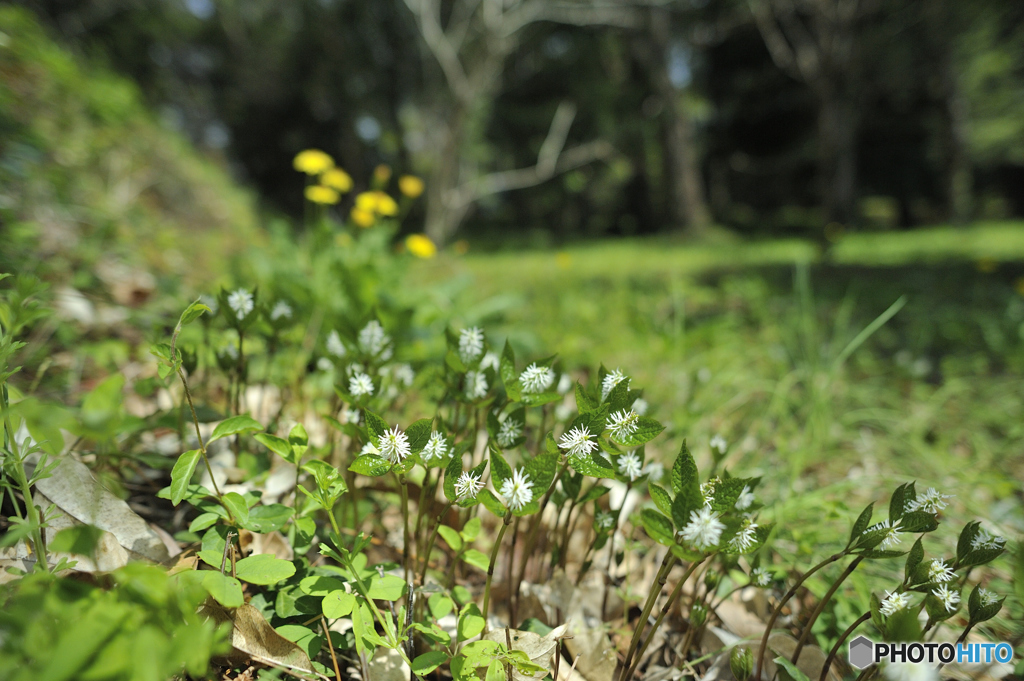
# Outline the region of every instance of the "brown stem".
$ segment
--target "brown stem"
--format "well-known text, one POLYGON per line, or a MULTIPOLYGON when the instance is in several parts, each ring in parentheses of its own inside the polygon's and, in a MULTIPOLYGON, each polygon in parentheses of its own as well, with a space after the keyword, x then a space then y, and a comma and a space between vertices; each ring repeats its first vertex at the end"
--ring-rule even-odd
POLYGON ((559 479, 569 465, 567 460, 557 469, 553 479, 540 502, 538 511, 534 516, 529 535, 526 542, 519 567, 519 578, 518 582, 513 582, 511 570, 509 579, 512 590, 512 603, 518 606, 521 582, 525 576, 525 571, 528 560, 533 551, 541 524, 544 511, 555 488, 559 479))
POLYGON ((439 528, 448 512, 451 508, 454 502, 448 502, 441 514, 437 518, 437 522, 427 542, 423 556, 423 561, 419 580, 421 585, 425 584, 425 577, 429 561, 430 553, 437 537, 439 528))
MULTIPOLYGON (((635 631, 631 639, 630 646, 624 659, 623 673, 632 659, 651 611, 667 580, 668 573, 678 560, 670 549, 666 554, 657 574, 654 587, 649 594, 635 631)), ((624 675, 620 677, 620 681, 624 681, 628 677, 624 675)))
POLYGON ((485 585, 484 597, 482 613, 484 621, 484 633, 486 633, 488 628, 487 621, 490 599, 490 593, 494 570, 498 552, 503 536, 508 527, 511 522, 512 516, 511 511, 507 511, 491 552, 485 585))
POLYGON ((326 620, 322 614, 321 614, 320 618, 327 644, 331 657, 335 674, 335 679, 341 679, 340 671, 336 655, 335 654, 334 647, 331 640, 330 633, 326 620))
POLYGON ((855 629, 870 618, 870 609, 860 617, 844 631, 830 651, 826 659, 818 681, 826 681, 829 670, 842 645, 855 629))
POLYGON ((838 589, 841 584, 849 577, 858 566, 864 557, 862 555, 856 557, 834 583, 819 602, 809 618, 801 634, 791 659, 795 665, 809 636, 812 628, 816 620, 823 611, 826 605, 838 589))

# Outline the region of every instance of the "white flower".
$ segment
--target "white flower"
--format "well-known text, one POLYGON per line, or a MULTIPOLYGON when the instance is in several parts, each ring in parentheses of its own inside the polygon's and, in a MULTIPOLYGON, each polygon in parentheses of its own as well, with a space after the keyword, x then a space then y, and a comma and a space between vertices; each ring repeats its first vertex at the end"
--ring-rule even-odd
POLYGON ((664 476, 664 467, 660 462, 651 461, 646 464, 641 472, 648 475, 648 479, 652 482, 659 482, 664 476))
POLYGON ((614 514, 607 512, 599 511, 595 518, 595 523, 598 528, 604 530, 609 530, 614 526, 615 522, 614 514))
POLYGON ((322 371, 327 372, 333 371, 334 367, 334 363, 329 359, 325 357, 320 357, 317 361, 316 365, 318 369, 322 371))
POLYGON ((758 525, 748 519, 745 523, 743 528, 730 540, 729 545, 730 550, 736 553, 743 553, 753 546, 756 538, 755 533, 758 527, 758 525))
POLYGON ((538 366, 532 362, 521 374, 519 378, 523 392, 530 393, 541 393, 548 389, 554 381, 555 375, 553 371, 548 367, 538 366))
POLYGON ((497 371, 500 366, 500 360, 497 354, 493 352, 487 352, 481 361, 480 366, 481 371, 489 367, 497 371))
POLYGON ((618 470, 621 475, 626 476, 632 481, 636 480, 642 473, 642 470, 640 458, 632 451, 620 456, 618 460, 618 470))
POLYGON ((742 490, 734 506, 735 509, 740 510, 746 510, 751 506, 755 499, 754 493, 750 490, 749 486, 745 485, 742 490))
POLYGON ((560 377, 556 389, 559 394, 567 394, 573 387, 572 379, 568 373, 563 373, 560 377))
POLYGON ((940 559, 933 559, 930 564, 928 576, 929 580, 936 583, 944 583, 952 581, 956 575, 951 567, 947 565, 945 561, 940 559))
POLYGON ((400 462, 410 454, 410 448, 408 438, 406 434, 398 428, 395 427, 385 432, 380 438, 379 447, 382 456, 392 462, 396 464, 400 462))
POLYGON ((606 375, 602 381, 602 401, 606 400, 608 396, 618 383, 627 378, 625 374, 619 369, 617 368, 606 375))
POLYGON ((291 319, 293 315, 293 311, 290 305, 285 300, 277 301, 270 314, 271 320, 276 321, 282 318, 291 319))
POLYGON ((502 484, 500 494, 504 499, 507 506, 513 511, 521 509, 533 499, 532 483, 527 476, 523 473, 522 469, 516 469, 513 473, 512 477, 505 480, 502 484))
POLYGON ((750 580, 752 584, 761 587, 766 587, 772 582, 772 574, 766 569, 762 567, 758 567, 750 572, 750 580))
POLYGON ((950 591, 945 583, 940 586, 931 592, 934 597, 939 600, 948 612, 954 612, 959 605, 961 597, 960 593, 956 591, 950 591))
POLYGON ((222 350, 221 354, 225 357, 229 358, 233 360, 238 360, 238 347, 232 343, 225 346, 222 350))
POLYGON ((360 411, 357 409, 347 409, 343 411, 347 423, 358 424, 360 417, 360 411))
POLYGON ((566 450, 569 456, 573 457, 586 455, 597 449, 598 444, 590 439, 592 436, 588 428, 584 426, 579 426, 562 435, 558 444, 559 448, 566 450))
POLYGON ((698 511, 691 511, 689 522, 680 532, 682 538, 701 551, 715 546, 719 543, 722 532, 726 526, 719 519, 719 514, 704 506, 698 511))
POLYGON ((471 328, 463 329, 460 333, 458 346, 460 358, 464 364, 469 364, 476 360, 483 353, 484 343, 484 334, 478 327, 472 327, 471 328))
POLYGON ((497 434, 497 440, 500 446, 504 448, 510 447, 522 434, 523 430, 523 424, 519 422, 514 418, 508 417, 502 423, 497 434))
POLYGON ((884 538, 879 545, 879 550, 886 550, 891 548, 900 544, 902 540, 899 534, 898 529, 901 523, 901 519, 891 522, 887 519, 868 528, 865 532, 865 534, 880 530, 888 530, 884 538))
POLYGON ((637 398, 632 405, 632 409, 640 415, 642 416, 646 414, 649 408, 647 401, 642 398, 637 398))
POLYGON ((474 400, 483 398, 486 394, 488 390, 488 385, 486 375, 481 371, 467 371, 465 379, 465 384, 466 394, 470 399, 474 400))
POLYGON ((480 480, 480 476, 467 472, 462 472, 455 484, 455 492, 458 501, 464 501, 476 498, 479 491, 483 488, 483 484, 480 480))
POLYGON ((407 387, 411 386, 415 379, 415 374, 411 366, 407 363, 403 363, 392 366, 391 374, 395 381, 404 385, 407 387))
POLYGON ((352 396, 357 397, 364 395, 373 395, 374 391, 374 386, 372 380, 367 374, 358 371, 353 374, 349 381, 349 392, 352 396))
POLYGON ((637 430, 638 426, 639 415, 633 410, 622 410, 614 413, 609 416, 606 426, 609 430, 613 438, 618 441, 623 441, 637 430))
POLYGON ((887 592, 887 597, 880 602, 880 611, 884 616, 888 617, 899 611, 909 607, 909 599, 905 593, 887 592))
POLYGON ((709 444, 713 452, 720 456, 725 454, 728 446, 724 437, 720 434, 716 434, 711 439, 709 444))
POLYGON ((239 288, 234 291, 228 296, 227 301, 229 306, 235 314, 237 319, 242 320, 254 310, 254 302, 253 295, 245 289, 239 288))
POLYGON ((703 499, 704 506, 710 508, 712 504, 714 497, 715 488, 720 480, 717 476, 701 484, 699 488, 699 491, 703 499))
POLYGON ((427 444, 422 451, 422 457, 424 461, 429 461, 436 458, 441 459, 447 454, 448 448, 447 443, 441 432, 433 431, 427 444))
POLYGON ((385 332, 380 323, 376 320, 372 320, 358 333, 358 343, 361 350, 365 353, 371 356, 379 355, 390 342, 390 338, 385 332))
POLYGON ((337 331, 332 330, 328 336, 326 343, 326 347, 328 352, 333 355, 340 358, 345 356, 347 351, 337 331))
POLYGON ((985 607, 995 603, 998 599, 998 595, 984 588, 980 588, 979 590, 980 606, 985 607))
POLYGON ((978 532, 973 538, 971 542, 971 550, 981 550, 1002 549, 1005 544, 1005 539, 999 536, 990 535, 986 530, 979 528, 978 532))
POLYGON ((921 511, 936 514, 947 507, 948 505, 945 499, 953 498, 954 495, 948 495, 940 494, 935 488, 929 487, 924 493, 920 494, 912 501, 907 504, 907 510, 912 511, 921 511))
POLYGON ((886 665, 883 670, 883 674, 888 681, 938 681, 939 677, 936 667, 932 665, 908 662, 894 662, 886 665))
POLYGON ((380 451, 372 442, 368 442, 362 447, 360 451, 360 455, 372 454, 380 456, 380 451))

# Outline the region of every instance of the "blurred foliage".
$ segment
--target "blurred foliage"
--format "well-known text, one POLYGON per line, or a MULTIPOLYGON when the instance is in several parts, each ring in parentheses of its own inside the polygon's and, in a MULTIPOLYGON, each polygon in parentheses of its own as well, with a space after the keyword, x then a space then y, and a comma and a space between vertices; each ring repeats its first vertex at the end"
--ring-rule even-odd
POLYGON ((231 253, 238 253, 256 238, 256 217, 252 198, 229 179, 222 169, 197 154, 185 138, 167 131, 153 120, 134 84, 101 68, 89 67, 49 40, 29 12, 8 6, 0 9, 0 215, 6 248, 0 254, 0 270, 32 273, 54 283, 85 289, 124 304, 140 304, 157 286, 174 291, 183 275, 194 281, 211 281, 231 253), (129 282, 131 269, 144 269, 140 281, 129 282))

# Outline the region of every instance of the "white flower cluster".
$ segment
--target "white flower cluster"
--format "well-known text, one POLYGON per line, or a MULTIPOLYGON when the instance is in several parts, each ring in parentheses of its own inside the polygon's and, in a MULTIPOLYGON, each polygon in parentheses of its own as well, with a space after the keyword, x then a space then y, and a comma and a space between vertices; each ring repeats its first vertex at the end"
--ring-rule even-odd
POLYGON ((549 367, 537 366, 536 363, 532 363, 521 373, 519 379, 523 392, 530 393, 541 393, 548 389, 553 383, 555 379, 555 374, 549 367))
POLYGON ((887 550, 900 544, 902 540, 899 534, 899 527, 902 519, 898 519, 893 522, 886 520, 871 526, 864 531, 864 535, 870 533, 880 530, 888 530, 878 547, 881 550, 887 550))
POLYGON ((367 355, 374 357, 378 356, 385 361, 391 358, 391 339, 386 333, 380 323, 376 320, 372 320, 358 333, 358 344, 361 351, 367 355))
POLYGON ((276 303, 271 312, 270 317, 272 321, 276 321, 280 319, 291 319, 293 315, 292 307, 285 300, 278 300, 276 303))
POLYGON ((439 432, 433 431, 427 444, 422 451, 422 457, 424 461, 431 461, 435 459, 443 459, 448 451, 448 445, 443 435, 439 432))
POLYGON ((754 493, 752 491, 749 486, 745 485, 742 490, 735 503, 734 508, 741 511, 748 509, 753 503, 755 499, 754 493))
POLYGON ((630 479, 630 481, 635 481, 642 473, 641 460, 634 450, 621 455, 618 459, 617 467, 620 474, 630 479))
POLYGON ((766 587, 772 582, 772 574, 765 567, 757 567, 750 572, 750 579, 751 583, 759 587, 766 587))
POLYGON ((971 546, 972 550, 991 550, 1002 549, 1005 544, 1005 538, 991 534, 980 528, 971 541, 971 546))
POLYGON ((899 611, 908 607, 910 603, 909 597, 905 593, 899 592, 887 592, 887 597, 880 602, 880 611, 882 615, 888 617, 899 611))
POLYGON ((463 472, 455 483, 455 492, 458 501, 465 501, 475 499, 480 490, 483 488, 483 484, 480 480, 480 476, 467 472, 463 472))
POLYGON ((228 295, 227 302, 238 320, 242 320, 250 314, 254 308, 254 299, 252 293, 245 289, 239 288, 228 295))
POLYGON ((957 591, 950 591, 947 584, 943 584, 931 592, 931 593, 943 606, 947 612, 955 612, 959 605, 961 598, 961 594, 957 591))
POLYGON ((608 418, 606 426, 609 430, 612 437, 616 440, 621 442, 634 433, 638 428, 639 415, 631 409, 629 410, 623 410, 612 413, 608 418))
POLYGON ((484 345, 484 334, 478 327, 472 327, 471 328, 463 329, 460 333, 458 345, 460 358, 464 364, 468 365, 475 361, 483 353, 484 345))
POLYGON ((953 569, 943 560, 939 559, 935 559, 930 562, 928 577, 930 581, 941 584, 949 582, 953 580, 955 576, 953 569))
POLYGON ((332 330, 328 336, 326 343, 326 349, 330 354, 340 358, 345 356, 348 352, 337 331, 332 330))
POLYGON ((704 507, 697 511, 691 511, 688 523, 679 533, 682 538, 701 551, 717 546, 725 526, 719 519, 719 514, 713 511, 708 507, 704 507))
POLYGON ((399 463, 410 454, 410 447, 407 435, 397 427, 395 427, 385 432, 380 438, 379 445, 380 455, 395 464, 399 463))
POLYGON ((349 379, 349 392, 353 397, 370 396, 374 394, 374 387, 371 377, 357 369, 349 379))
POLYGON ((559 448, 567 451, 568 456, 573 457, 588 455, 598 447, 598 443, 590 439, 594 437, 586 426, 579 426, 562 435, 558 444, 559 448))
POLYGON ((738 533, 730 540, 729 545, 730 550, 735 553, 743 553, 750 549, 755 543, 756 539, 756 532, 758 525, 748 518, 738 533))
POLYGON ((617 368, 606 375, 602 381, 602 401, 606 400, 613 389, 622 381, 627 379, 626 375, 621 370, 617 368))
POLYGON ((517 469, 513 472, 513 476, 503 481, 500 492, 505 501, 506 505, 513 511, 519 510, 531 502, 533 498, 533 494, 532 490, 533 484, 521 469, 517 469))
POLYGON ((521 437, 523 430, 523 424, 511 417, 507 417, 502 423, 497 434, 497 440, 499 445, 505 449, 513 445, 511 444, 521 437))
POLYGON ((472 400, 477 400, 486 396, 489 387, 487 381, 486 375, 481 371, 471 370, 466 373, 465 378, 465 391, 468 398, 472 400))
POLYGON ((929 487, 922 493, 916 496, 916 498, 908 503, 906 507, 907 511, 921 511, 933 514, 937 514, 948 506, 946 499, 953 498, 954 495, 945 495, 938 492, 935 488, 929 487))

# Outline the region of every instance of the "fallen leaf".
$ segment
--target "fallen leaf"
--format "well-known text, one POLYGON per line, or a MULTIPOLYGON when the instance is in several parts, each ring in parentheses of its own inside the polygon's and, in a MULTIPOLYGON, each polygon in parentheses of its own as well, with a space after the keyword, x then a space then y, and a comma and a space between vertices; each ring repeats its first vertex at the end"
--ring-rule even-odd
POLYGON ((245 603, 231 612, 209 598, 201 607, 201 613, 217 622, 232 622, 231 643, 235 652, 231 660, 237 664, 241 660, 240 656, 271 666, 281 667, 311 675, 316 674, 306 653, 298 646, 276 632, 255 607, 245 603))
MULTIPOLYGON (((555 648, 557 639, 565 634, 566 627, 564 624, 555 628, 544 636, 531 632, 509 629, 507 633, 512 645, 510 649, 524 651, 532 661, 549 669, 553 668, 551 661, 555 648)), ((506 644, 506 628, 496 628, 491 630, 482 637, 483 640, 489 640, 506 644)), ((537 672, 536 676, 525 675, 513 668, 513 681, 524 681, 541 678, 548 672, 537 672)))
POLYGON ((378 647, 368 665, 369 675, 369 681, 409 681, 411 672, 409 665, 404 662, 398 650, 382 647, 378 647))

